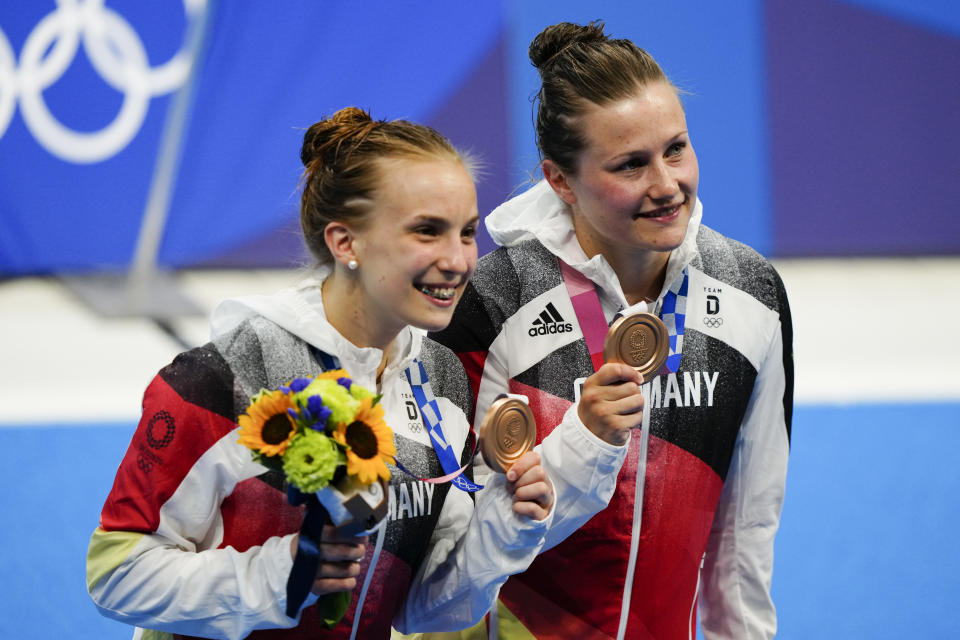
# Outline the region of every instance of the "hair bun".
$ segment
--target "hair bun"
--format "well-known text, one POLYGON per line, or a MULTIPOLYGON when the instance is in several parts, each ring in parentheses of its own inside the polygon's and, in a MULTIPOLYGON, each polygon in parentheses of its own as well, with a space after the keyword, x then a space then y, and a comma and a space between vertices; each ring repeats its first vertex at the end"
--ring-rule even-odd
POLYGON ((368 112, 356 107, 347 107, 338 111, 328 119, 322 120, 310 126, 304 134, 300 157, 304 167, 308 167, 319 157, 323 157, 331 151, 335 152, 339 147, 341 143, 359 134, 365 135, 370 129, 374 122, 368 112))
POLYGON ((336 112, 329 120, 341 126, 354 127, 365 125, 373 121, 369 113, 357 107, 346 107, 336 112))
POLYGON ((603 20, 591 21, 588 25, 581 25, 568 22, 562 22, 547 27, 534 38, 529 47, 528 54, 531 61, 536 68, 540 69, 569 46, 578 43, 597 43, 609 40, 603 32, 604 26, 603 20))

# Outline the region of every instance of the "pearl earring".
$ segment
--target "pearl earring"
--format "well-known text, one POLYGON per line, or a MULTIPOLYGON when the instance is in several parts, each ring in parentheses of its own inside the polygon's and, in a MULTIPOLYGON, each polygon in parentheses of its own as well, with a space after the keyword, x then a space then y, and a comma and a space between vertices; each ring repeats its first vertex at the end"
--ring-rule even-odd
POLYGON ((347 264, 348 269, 352 270, 356 270, 357 269, 359 265, 356 259, 351 259, 347 264))

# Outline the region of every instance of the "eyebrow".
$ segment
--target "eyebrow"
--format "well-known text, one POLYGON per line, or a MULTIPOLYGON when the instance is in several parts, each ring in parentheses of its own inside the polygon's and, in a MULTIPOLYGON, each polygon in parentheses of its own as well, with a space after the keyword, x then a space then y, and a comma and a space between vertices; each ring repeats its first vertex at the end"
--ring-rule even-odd
MULTIPOLYGON (((639 149, 625 152, 612 157, 609 162, 614 163, 621 162, 628 159, 635 159, 648 160, 652 153, 645 149, 639 149)), ((666 140, 664 147, 665 149, 679 141, 680 138, 689 137, 688 130, 682 130, 666 140)))
MULTIPOLYGON (((450 226, 450 220, 444 217, 424 214, 419 214, 411 220, 410 224, 427 223, 440 224, 450 226)), ((477 214, 467 221, 467 224, 480 221, 480 216, 477 214)))

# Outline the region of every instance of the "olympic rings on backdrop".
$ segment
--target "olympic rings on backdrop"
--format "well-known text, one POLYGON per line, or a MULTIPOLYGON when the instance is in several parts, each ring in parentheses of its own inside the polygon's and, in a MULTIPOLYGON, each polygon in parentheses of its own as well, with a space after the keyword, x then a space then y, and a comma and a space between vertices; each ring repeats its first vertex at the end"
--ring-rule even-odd
MULTIPOLYGON (((12 48, 4 33, 0 29, 0 139, 11 122, 18 97, 25 123, 35 139, 51 153, 64 160, 80 164, 94 163, 107 159, 122 150, 139 131, 152 98, 176 90, 186 81, 192 63, 191 54, 184 45, 170 60, 156 67, 150 66, 144 45, 138 34, 122 16, 104 5, 104 0, 56 0, 56 9, 41 19, 25 40, 18 64, 12 48), (107 84, 124 95, 119 112, 110 124, 96 132, 78 132, 64 126, 50 111, 42 93, 61 78, 74 61, 81 42, 93 67, 107 84)), ((206 0, 183 0, 187 23, 197 19, 205 8, 206 0)))

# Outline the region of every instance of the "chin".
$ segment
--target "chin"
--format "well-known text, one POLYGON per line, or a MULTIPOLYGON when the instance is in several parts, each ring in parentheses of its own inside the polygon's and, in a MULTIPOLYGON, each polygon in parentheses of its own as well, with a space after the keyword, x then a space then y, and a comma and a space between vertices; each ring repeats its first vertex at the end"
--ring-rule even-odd
POLYGON ((440 331, 446 328, 451 323, 453 313, 440 317, 423 318, 411 323, 410 324, 420 329, 430 332, 440 331))
POLYGON ((689 216, 681 223, 665 231, 658 240, 661 240, 660 250, 667 251, 671 251, 681 246, 686 236, 688 228, 689 216))

